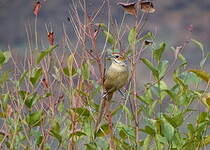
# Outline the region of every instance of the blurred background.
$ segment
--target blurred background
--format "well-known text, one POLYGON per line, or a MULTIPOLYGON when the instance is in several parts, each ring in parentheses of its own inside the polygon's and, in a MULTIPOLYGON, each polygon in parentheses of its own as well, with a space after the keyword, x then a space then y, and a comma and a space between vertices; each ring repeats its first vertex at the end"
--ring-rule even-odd
MULTIPOLYGON (((153 2, 156 9, 156 12, 150 16, 147 24, 146 29, 155 33, 159 41, 163 41, 167 43, 168 48, 177 46, 186 39, 187 34, 187 28, 191 25, 193 25, 192 39, 193 38, 203 43, 205 49, 207 52, 210 45, 210 0, 204 0, 200 1, 196 0, 186 0, 182 1, 172 0, 154 0, 153 2)), ((22 50, 26 50, 27 42, 26 28, 31 29, 34 34, 34 28, 35 16, 33 12, 35 1, 23 0, 0 0, 0 49, 8 49, 8 45, 11 49, 15 49, 18 52, 22 50)), ((47 40, 47 33, 45 25, 52 24, 56 37, 57 44, 59 43, 63 35, 63 25, 65 25, 67 32, 72 40, 76 37, 70 34, 74 31, 67 19, 70 14, 69 10, 72 6, 72 0, 46 0, 44 1, 40 1, 42 5, 40 13, 38 17, 37 30, 40 38, 47 40)), ((187 59, 191 62, 193 66, 197 65, 201 57, 200 51, 196 45, 191 44, 185 49, 184 54, 187 59)), ((113 18, 120 21, 123 16, 123 9, 116 4, 119 2, 127 2, 124 0, 110 0, 111 10, 113 18)), ((104 0, 86 0, 88 12, 95 12, 102 4, 104 0)), ((107 18, 107 6, 105 5, 97 20, 100 22, 105 22, 107 18)), ((127 21, 128 24, 133 22, 127 21)), ((127 20, 132 19, 132 16, 127 20)))

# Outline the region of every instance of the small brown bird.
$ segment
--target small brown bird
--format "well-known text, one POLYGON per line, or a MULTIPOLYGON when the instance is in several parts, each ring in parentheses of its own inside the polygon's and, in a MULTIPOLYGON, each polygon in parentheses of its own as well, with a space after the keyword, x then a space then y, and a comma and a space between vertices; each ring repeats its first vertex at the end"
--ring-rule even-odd
POLYGON ((96 131, 98 131, 98 128, 104 114, 105 113, 106 113, 109 107, 110 102, 115 91, 116 91, 122 88, 126 83, 128 79, 129 73, 128 67, 126 63, 126 57, 125 57, 118 53, 112 53, 111 60, 112 58, 112 63, 108 69, 105 77, 104 86, 105 92, 101 106, 101 110, 98 118, 96 124, 96 131))

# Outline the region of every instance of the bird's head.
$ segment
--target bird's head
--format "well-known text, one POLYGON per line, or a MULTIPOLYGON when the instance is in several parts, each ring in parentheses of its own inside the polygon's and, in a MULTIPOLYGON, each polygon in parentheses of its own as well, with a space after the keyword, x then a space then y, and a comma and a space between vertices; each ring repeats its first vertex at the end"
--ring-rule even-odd
POLYGON ((126 57, 119 53, 112 53, 110 57, 112 61, 112 63, 115 63, 120 65, 127 66, 126 61, 127 60, 126 57))

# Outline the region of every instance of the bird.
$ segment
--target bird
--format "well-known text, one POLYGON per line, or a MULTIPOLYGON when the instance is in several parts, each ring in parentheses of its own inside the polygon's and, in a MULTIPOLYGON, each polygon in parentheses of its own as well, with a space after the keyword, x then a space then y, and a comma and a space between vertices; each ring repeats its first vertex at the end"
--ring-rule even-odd
POLYGON ((112 53, 110 59, 111 57, 112 62, 110 66, 107 70, 104 81, 103 85, 105 90, 103 97, 103 99, 101 105, 101 109, 99 113, 99 116, 96 122, 95 131, 96 132, 98 131, 100 122, 101 122, 103 115, 108 111, 111 99, 112 99, 113 95, 116 91, 121 89, 127 83, 129 75, 129 69, 127 63, 127 59, 126 57, 119 53, 112 53))

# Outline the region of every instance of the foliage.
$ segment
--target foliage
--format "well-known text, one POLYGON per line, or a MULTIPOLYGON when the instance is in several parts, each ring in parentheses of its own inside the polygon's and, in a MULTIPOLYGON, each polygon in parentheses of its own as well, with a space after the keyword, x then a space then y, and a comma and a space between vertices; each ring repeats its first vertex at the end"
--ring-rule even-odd
MULTIPOLYGON (((209 81, 210 75, 204 68, 209 55, 205 53, 205 49, 201 42, 194 39, 184 41, 180 48, 174 48, 174 61, 168 60, 163 56, 167 51, 169 46, 165 42, 158 43, 156 39, 150 31, 144 35, 139 34, 144 29, 138 25, 146 24, 147 19, 142 19, 144 15, 140 14, 135 14, 135 20, 137 21, 128 27, 125 19, 117 29, 112 26, 108 26, 104 23, 98 23, 93 19, 87 15, 85 10, 82 15, 86 17, 83 25, 79 17, 72 17, 71 20, 75 30, 75 36, 79 37, 75 45, 72 41, 65 40, 66 44, 70 52, 65 51, 60 45, 54 45, 42 51, 32 50, 26 52, 25 58, 18 60, 13 56, 13 52, 7 51, 0 51, 0 112, 1 126, 0 135, 1 149, 10 149, 14 150, 23 149, 77 149, 94 150, 107 150, 113 148, 119 150, 162 150, 166 149, 175 150, 196 150, 208 147, 210 143, 209 127, 210 119, 209 113, 210 107, 209 81), (131 71, 130 79, 123 96, 116 94, 112 101, 116 104, 109 110, 109 114, 105 115, 98 131, 95 132, 95 124, 100 110, 101 92, 103 90, 102 83, 104 78, 108 48, 113 51, 117 50, 124 54, 128 58, 131 71), (187 61, 182 54, 183 48, 191 42, 197 45, 202 51, 202 58, 199 69, 190 68, 187 61), (136 75, 139 68, 139 64, 145 65, 148 75, 152 77, 147 81, 144 87, 138 84, 138 80, 143 80, 136 75), (97 40, 100 36, 104 36, 104 50, 99 50, 97 40), (122 36, 126 36, 127 40, 126 47, 122 49, 122 36), (148 56, 142 58, 142 54, 146 49, 148 56), (87 39, 91 41, 91 44, 87 44, 87 39), (7 65, 11 65, 12 69, 8 69, 7 65), (22 63, 25 63, 24 67, 20 67, 22 63), (124 22, 127 26, 123 29, 124 22), (123 99, 122 104, 119 99, 123 99), (139 91, 140 88, 145 90, 139 91), (91 50, 87 49, 91 46, 91 50)), ((71 11, 78 12, 78 8, 71 11)))

